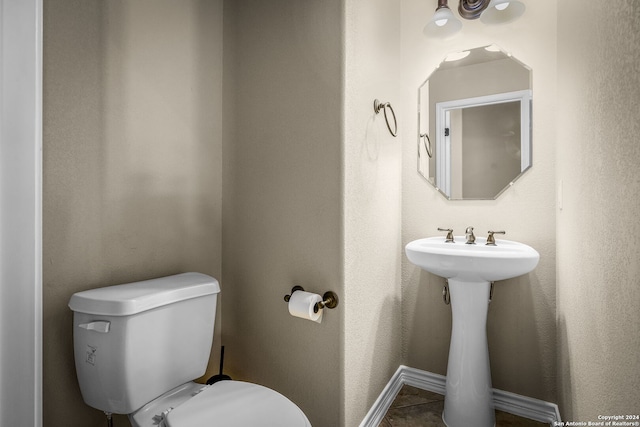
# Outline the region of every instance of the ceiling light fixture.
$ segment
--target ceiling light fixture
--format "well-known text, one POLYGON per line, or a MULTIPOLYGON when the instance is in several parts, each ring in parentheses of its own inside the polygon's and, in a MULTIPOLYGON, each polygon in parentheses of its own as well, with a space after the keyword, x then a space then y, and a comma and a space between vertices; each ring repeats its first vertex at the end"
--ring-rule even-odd
MULTIPOLYGON (((459 0, 458 11, 461 17, 468 20, 480 18, 483 23, 491 25, 512 22, 523 14, 525 10, 525 4, 518 0, 459 0)), ((423 33, 428 37, 438 37, 445 38, 451 36, 459 31, 462 27, 462 22, 456 18, 448 6, 448 0, 438 0, 438 6, 434 15, 430 21, 424 28, 423 33)))

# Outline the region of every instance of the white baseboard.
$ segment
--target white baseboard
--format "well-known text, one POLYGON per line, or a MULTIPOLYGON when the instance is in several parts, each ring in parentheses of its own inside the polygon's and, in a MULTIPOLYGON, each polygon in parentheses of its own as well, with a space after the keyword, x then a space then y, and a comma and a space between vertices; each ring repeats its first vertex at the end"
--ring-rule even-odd
MULTIPOLYGON (((446 377, 441 375, 405 366, 400 365, 361 423, 359 427, 378 427, 403 385, 407 385, 439 394, 444 395, 446 388, 446 377)), ((493 389, 493 397, 495 409, 513 414, 522 417, 551 424, 561 421, 558 406, 552 403, 500 390, 493 389)))

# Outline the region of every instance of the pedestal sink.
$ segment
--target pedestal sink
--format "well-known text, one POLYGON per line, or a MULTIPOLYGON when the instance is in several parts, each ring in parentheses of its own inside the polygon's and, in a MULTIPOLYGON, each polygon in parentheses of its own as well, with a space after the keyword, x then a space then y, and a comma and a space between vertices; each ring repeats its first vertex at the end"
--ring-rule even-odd
POLYGON ((537 266, 539 253, 529 246, 513 241, 496 239, 496 246, 486 246, 486 238, 476 238, 475 244, 465 244, 465 236, 456 236, 453 243, 446 243, 444 237, 434 237, 421 239, 410 242, 405 249, 408 259, 414 264, 429 272, 448 279, 452 316, 452 330, 446 381, 446 390, 443 420, 448 427, 491 427, 495 425, 489 357, 486 330, 486 324, 491 282, 516 277, 530 272, 537 266))

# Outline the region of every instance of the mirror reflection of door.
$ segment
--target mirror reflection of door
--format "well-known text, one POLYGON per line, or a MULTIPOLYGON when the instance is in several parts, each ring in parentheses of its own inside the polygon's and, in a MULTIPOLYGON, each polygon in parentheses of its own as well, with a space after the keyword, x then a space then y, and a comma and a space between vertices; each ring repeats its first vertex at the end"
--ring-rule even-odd
POLYGON ((435 184, 449 199, 491 199, 508 187, 518 175, 530 165, 530 128, 529 123, 531 91, 519 91, 436 103, 436 169, 435 184))
POLYGON ((521 163, 521 155, 520 102, 507 102, 498 104, 452 109, 445 113, 445 146, 450 147, 449 184, 441 187, 452 199, 491 199, 510 183, 512 179, 520 173, 521 163), (493 173, 487 173, 488 169, 493 173))

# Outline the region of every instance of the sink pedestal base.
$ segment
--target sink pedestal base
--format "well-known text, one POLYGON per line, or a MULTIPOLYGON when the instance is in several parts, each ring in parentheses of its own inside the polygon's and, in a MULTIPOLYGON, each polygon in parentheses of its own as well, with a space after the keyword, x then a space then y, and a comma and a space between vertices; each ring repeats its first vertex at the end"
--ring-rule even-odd
POLYGON ((452 330, 446 381, 446 390, 443 420, 448 427, 494 427, 495 419, 486 328, 490 288, 490 282, 471 282, 448 279, 452 313, 452 330))

